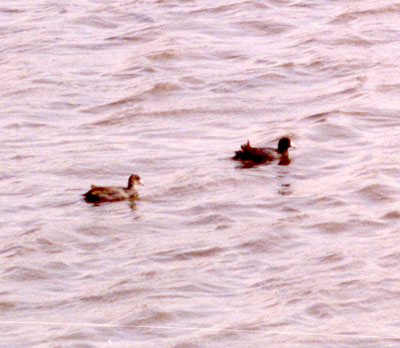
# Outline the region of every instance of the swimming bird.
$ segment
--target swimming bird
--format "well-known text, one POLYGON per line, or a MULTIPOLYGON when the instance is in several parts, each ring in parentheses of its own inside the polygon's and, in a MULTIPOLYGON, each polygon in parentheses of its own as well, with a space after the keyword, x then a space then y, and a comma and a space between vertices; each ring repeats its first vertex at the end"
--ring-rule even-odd
POLYGON ((262 164, 278 160, 280 165, 288 165, 290 162, 288 151, 289 147, 296 148, 295 144, 287 137, 284 137, 279 140, 277 149, 264 147, 252 147, 249 142, 249 141, 241 146, 241 150, 235 152, 235 156, 231 159, 235 160, 242 161, 245 167, 251 167, 258 164, 262 164))
POLYGON ((128 186, 126 188, 122 187, 113 187, 115 186, 105 187, 91 185, 91 189, 83 195, 87 202, 103 202, 118 201, 138 198, 138 193, 136 189, 136 185, 143 185, 143 184, 139 176, 133 173, 129 178, 128 182, 128 186))

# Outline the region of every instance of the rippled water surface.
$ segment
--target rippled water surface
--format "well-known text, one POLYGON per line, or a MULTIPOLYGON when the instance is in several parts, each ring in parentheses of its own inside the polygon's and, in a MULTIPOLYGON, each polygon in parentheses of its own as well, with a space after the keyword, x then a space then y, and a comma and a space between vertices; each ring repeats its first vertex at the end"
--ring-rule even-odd
POLYGON ((400 4, 396 1, 235 0, 118 1, 86 0, 65 2, 46 0, 30 2, 3 0, 0 6, 0 103, 1 109, 0 234, 0 347, 127 347, 398 347, 400 343, 400 158, 400 4), (267 165, 244 169, 230 158, 247 139, 253 144, 272 147, 282 135, 289 135, 298 146, 290 151, 292 162, 289 166, 267 165), (131 172, 139 174, 145 183, 138 201, 89 205, 80 196, 93 184, 125 185, 131 172))

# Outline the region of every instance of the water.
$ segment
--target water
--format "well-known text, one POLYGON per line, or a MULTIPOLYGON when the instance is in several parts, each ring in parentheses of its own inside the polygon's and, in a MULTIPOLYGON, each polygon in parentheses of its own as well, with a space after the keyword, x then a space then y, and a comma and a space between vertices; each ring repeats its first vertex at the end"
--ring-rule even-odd
POLYGON ((31 4, 4 0, 0 8, 1 169, 0 308, 0 347, 288 347, 395 347, 399 346, 400 260, 398 227, 400 218, 399 121, 399 34, 400 5, 393 0, 352 2, 300 1, 90 1, 60 2, 41 0, 31 4), (291 151, 292 163, 288 166, 267 165, 243 170, 230 157, 247 140, 256 145, 274 145, 281 135, 290 135, 299 148, 291 151), (92 184, 125 185, 131 172, 139 174, 145 182, 139 202, 121 202, 96 206, 85 203, 81 196, 92 184))

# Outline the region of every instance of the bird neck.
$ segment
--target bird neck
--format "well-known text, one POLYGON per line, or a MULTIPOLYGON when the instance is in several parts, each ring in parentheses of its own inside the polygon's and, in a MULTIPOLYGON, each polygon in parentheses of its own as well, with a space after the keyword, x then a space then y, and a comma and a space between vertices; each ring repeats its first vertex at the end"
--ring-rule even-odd
POLYGON ((288 153, 288 149, 279 148, 279 146, 277 151, 281 154, 284 155, 288 153))

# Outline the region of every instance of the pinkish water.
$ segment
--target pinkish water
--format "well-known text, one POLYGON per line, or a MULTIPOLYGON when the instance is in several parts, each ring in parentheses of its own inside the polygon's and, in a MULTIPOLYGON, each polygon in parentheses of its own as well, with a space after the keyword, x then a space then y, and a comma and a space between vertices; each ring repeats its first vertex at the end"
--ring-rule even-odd
POLYGON ((400 75, 400 5, 395 1, 316 1, 310 0, 222 1, 53 1, 18 2, 3 0, 0 7, 0 91, 1 95, 0 240, 0 347, 76 348, 185 347, 398 347, 400 343, 400 235, 399 231, 400 211, 400 75), (289 135, 297 145, 290 166, 267 165, 243 170, 230 158, 243 142, 274 147, 280 136, 289 135), (124 186, 131 172, 139 174, 145 183, 138 201, 90 206, 80 197, 92 184, 124 186))

